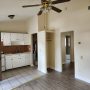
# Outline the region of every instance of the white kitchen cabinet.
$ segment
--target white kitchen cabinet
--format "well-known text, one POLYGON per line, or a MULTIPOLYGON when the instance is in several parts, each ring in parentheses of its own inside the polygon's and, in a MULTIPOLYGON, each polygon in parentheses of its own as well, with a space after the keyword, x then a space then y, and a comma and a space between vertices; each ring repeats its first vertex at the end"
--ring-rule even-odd
POLYGON ((6 70, 14 68, 13 67, 12 62, 13 60, 11 55, 7 55, 5 56, 6 62, 6 70))
POLYGON ((30 45, 30 38, 29 34, 24 34, 24 45, 30 45))
POLYGON ((3 42, 4 38, 4 33, 1 32, 1 42, 3 42))
POLYGON ((24 38, 22 33, 11 33, 11 41, 23 41, 24 39, 24 38))
POLYGON ((5 66, 5 58, 2 57, 1 60, 1 61, 2 64, 0 65, 5 66))
POLYGON ((11 33, 11 41, 17 41, 17 33, 11 33))
POLYGON ((14 45, 24 45, 24 35, 20 33, 11 33, 11 44, 14 45))
POLYGON ((11 33, 1 32, 1 41, 3 41, 4 46, 18 45, 30 45, 30 35, 29 34, 17 33, 11 33))
POLYGON ((15 68, 20 67, 20 59, 18 58, 20 58, 18 54, 14 54, 16 55, 12 55, 13 59, 12 64, 14 69, 15 68))
POLYGON ((6 67, 6 70, 20 67, 26 66, 31 64, 30 61, 30 53, 21 53, 19 54, 15 54, 5 55, 5 59, 6 63, 5 61, 6 65, 5 63, 6 67))
POLYGON ((5 71, 5 59, 4 55, 1 55, 1 63, 2 71, 5 71))
POLYGON ((5 67, 2 67, 2 71, 5 71, 5 67))
POLYGON ((10 46, 11 44, 11 40, 10 33, 3 33, 3 45, 6 46, 10 46))
POLYGON ((24 35, 20 33, 17 33, 17 41, 23 41, 24 39, 23 35, 24 37, 24 35))
POLYGON ((26 59, 25 58, 25 54, 23 53, 24 54, 20 54, 18 60, 19 58, 20 63, 19 61, 20 65, 19 63, 20 67, 25 66, 26 66, 25 63, 26 59))
POLYGON ((25 56, 25 64, 26 66, 31 64, 30 61, 30 53, 26 53, 25 56))

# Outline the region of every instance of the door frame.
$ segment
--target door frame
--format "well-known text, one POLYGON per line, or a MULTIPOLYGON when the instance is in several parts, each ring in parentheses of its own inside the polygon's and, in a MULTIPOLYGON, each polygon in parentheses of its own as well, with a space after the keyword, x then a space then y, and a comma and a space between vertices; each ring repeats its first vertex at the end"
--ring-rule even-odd
MULTIPOLYGON (((38 48, 38 33, 34 33, 32 34, 31 35, 31 45, 32 47, 31 52, 32 62, 32 66, 34 66, 33 61, 34 61, 33 56, 33 35, 36 34, 37 34, 37 50, 38 48)), ((37 52, 38 53, 38 49, 37 52)), ((37 55, 38 55, 39 54, 37 54, 37 55)), ((37 58, 38 60, 38 57, 37 58)))
MULTIPOLYGON (((66 57, 65 58, 66 53, 65 44, 65 39, 66 35, 70 35, 71 39, 71 40, 70 44, 71 42, 70 50, 70 56, 71 62, 74 62, 74 31, 69 31, 65 32, 61 32, 61 57, 62 63, 61 64, 64 64, 66 57)), ((63 72, 63 67, 62 70, 63 72)), ((61 66, 62 66, 63 65, 61 65, 61 66)), ((75 70, 75 67, 74 68, 75 70)))

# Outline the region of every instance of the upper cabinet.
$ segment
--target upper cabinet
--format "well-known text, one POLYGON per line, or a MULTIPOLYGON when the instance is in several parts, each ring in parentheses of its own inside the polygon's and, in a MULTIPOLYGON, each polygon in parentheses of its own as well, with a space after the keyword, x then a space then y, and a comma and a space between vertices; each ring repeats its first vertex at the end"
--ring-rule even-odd
POLYGON ((17 33, 11 33, 11 41, 17 41, 17 33))
POLYGON ((3 45, 6 46, 10 46, 11 44, 11 40, 10 33, 3 33, 3 37, 1 38, 3 41, 3 45))
POLYGON ((18 33, 11 33, 11 44, 14 45, 24 45, 24 34, 18 33))
POLYGON ((30 38, 29 34, 24 34, 24 45, 30 45, 30 38))
POLYGON ((3 39, 4 33, 1 33, 1 42, 3 42, 3 41, 4 37, 3 39))
POLYGON ((17 34, 17 41, 23 41, 24 39, 24 34, 18 33, 17 34))
POLYGON ((1 36, 1 41, 2 41, 4 46, 18 45, 30 45, 30 39, 29 34, 17 33, 3 33, 2 31, 1 36))

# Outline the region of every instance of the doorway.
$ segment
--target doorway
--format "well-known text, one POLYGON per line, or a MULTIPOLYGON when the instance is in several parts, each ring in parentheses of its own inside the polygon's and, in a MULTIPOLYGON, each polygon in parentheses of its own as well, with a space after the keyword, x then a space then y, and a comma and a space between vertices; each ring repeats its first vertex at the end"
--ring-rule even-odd
POLYGON ((37 41, 37 33, 33 34, 32 35, 32 53, 33 57, 32 55, 33 59, 33 65, 37 67, 38 65, 38 48, 37 44, 38 46, 37 41))
POLYGON ((61 46, 62 50, 61 48, 62 60, 62 71, 67 70, 72 68, 73 72, 74 70, 74 32, 72 31, 68 31, 70 32, 62 32, 61 35, 61 46))
POLYGON ((66 55, 65 63, 70 63, 71 61, 70 54, 71 42, 71 36, 67 35, 65 37, 65 43, 66 55))

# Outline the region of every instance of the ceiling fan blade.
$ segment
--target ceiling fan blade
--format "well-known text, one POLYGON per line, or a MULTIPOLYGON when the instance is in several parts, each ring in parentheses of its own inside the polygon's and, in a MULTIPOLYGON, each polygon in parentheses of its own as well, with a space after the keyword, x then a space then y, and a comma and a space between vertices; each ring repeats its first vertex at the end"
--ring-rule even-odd
POLYGON ((53 8, 51 9, 59 13, 63 11, 53 6, 50 6, 53 8))
POLYGON ((41 9, 38 14, 39 15, 41 15, 43 11, 41 9))
POLYGON ((45 2, 47 0, 41 0, 41 2, 45 2))
POLYGON ((57 1, 52 1, 52 4, 55 4, 67 2, 72 1, 70 0, 55 0, 57 1))
POLYGON ((24 8, 30 7, 41 6, 41 4, 37 4, 35 5, 27 5, 21 6, 24 8))

